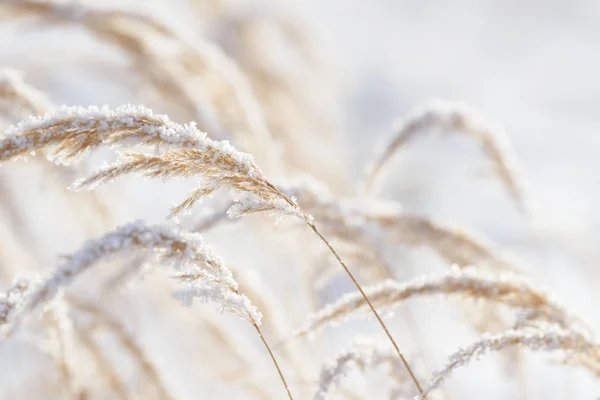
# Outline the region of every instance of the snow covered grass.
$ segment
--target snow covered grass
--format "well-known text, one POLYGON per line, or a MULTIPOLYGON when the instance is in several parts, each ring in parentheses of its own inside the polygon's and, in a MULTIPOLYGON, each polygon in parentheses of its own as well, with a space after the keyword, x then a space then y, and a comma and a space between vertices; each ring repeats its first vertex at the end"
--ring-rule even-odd
MULTIPOLYGON (((131 75, 118 85, 131 96, 115 106, 53 106, 56 88, 47 94, 27 82, 38 71, 27 67, 27 75, 10 68, 0 70, 0 219, 0 258, 0 353, 26 343, 49 363, 35 385, 22 376, 20 398, 152 398, 173 400, 190 398, 333 398, 434 398, 452 395, 441 385, 450 374, 487 352, 523 348, 561 354, 561 362, 599 375, 600 349, 591 325, 539 283, 539 272, 478 232, 403 208, 401 201, 386 198, 380 193, 393 169, 392 160, 415 138, 431 132, 462 135, 478 143, 494 171, 489 180, 507 192, 526 218, 532 210, 524 177, 508 135, 464 102, 438 101, 428 103, 402 119, 388 143, 363 170, 363 181, 351 185, 336 122, 342 98, 307 29, 284 10, 257 12, 252 3, 209 2, 183 6, 183 13, 196 7, 195 23, 175 22, 146 10, 127 10, 93 3, 26 0, 0 2, 0 15, 20 29, 79 29, 126 58, 131 75), (470 313, 466 319, 452 317, 444 341, 454 338, 451 330, 464 329, 475 343, 452 354, 445 368, 434 368, 438 358, 422 331, 432 318, 406 301, 434 297, 443 299, 443 312, 457 308, 470 313), (357 317, 375 316, 379 331, 339 352, 340 339, 374 328, 374 324, 354 324, 357 317), (61 180, 38 175, 43 157, 62 168, 61 180), (362 376, 366 385, 384 368, 376 396, 345 377, 362 376), (410 271, 406 253, 428 250, 433 259, 410 271), (191 183, 182 177, 195 179, 191 192, 168 211, 162 204, 174 201, 191 183), (461 307, 468 303, 494 305, 485 314, 461 307), (231 315, 215 317, 208 307, 195 305, 195 298, 231 315), (77 199, 89 208, 74 207, 68 198, 80 196, 83 188, 94 193, 77 199), (49 262, 42 249, 50 249, 59 261, 49 262), (89 172, 99 158, 108 158, 99 169, 89 172), (65 243, 64 231, 73 229, 73 236, 65 243), (158 184, 138 177, 161 178, 158 184)), ((509 362, 521 368, 525 361, 514 351, 509 362)), ((86 70, 77 60, 67 67, 86 70)), ((47 76, 34 79, 42 87, 47 76)), ((520 368, 518 380, 528 379, 520 368)))

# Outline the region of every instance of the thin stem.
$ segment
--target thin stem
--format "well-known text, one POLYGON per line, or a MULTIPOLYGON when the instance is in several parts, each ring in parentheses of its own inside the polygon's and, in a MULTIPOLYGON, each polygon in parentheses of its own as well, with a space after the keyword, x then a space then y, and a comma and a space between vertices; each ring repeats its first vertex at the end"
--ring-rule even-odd
MULTIPOLYGON (((327 239, 321 234, 312 221, 312 218, 307 215, 301 210, 305 223, 306 223, 328 248, 345 271, 352 281, 367 303, 392 344, 416 387, 422 399, 426 400, 427 398, 424 393, 423 389, 407 361, 389 331, 386 325, 383 321, 359 283, 335 249, 331 245, 327 239)), ((265 181, 264 183, 276 194, 282 197, 291 206, 299 209, 298 204, 280 191, 269 182, 265 181)))
POLYGON ((394 347, 404 366, 410 376, 422 398, 426 399, 422 388, 419 382, 397 344, 391 335, 387 327, 374 307, 366 294, 352 273, 336 251, 325 237, 319 232, 314 224, 308 220, 305 221, 308 225, 319 237, 323 241, 345 271, 361 294, 367 303, 389 339, 394 347))
POLYGON ((272 360, 274 365, 276 368, 280 378, 284 386, 288 396, 290 400, 293 400, 293 398, 284 376, 274 355, 271 349, 263 335, 257 323, 252 319, 252 323, 260 337, 272 360))

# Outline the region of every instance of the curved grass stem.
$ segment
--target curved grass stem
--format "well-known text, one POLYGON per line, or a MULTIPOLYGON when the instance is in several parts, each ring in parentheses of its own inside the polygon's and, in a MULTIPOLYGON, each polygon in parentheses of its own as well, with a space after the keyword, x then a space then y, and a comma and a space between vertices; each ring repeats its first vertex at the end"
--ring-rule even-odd
POLYGON ((261 329, 255 321, 252 321, 252 323, 257 332, 260 337, 272 360, 274 365, 276 368, 280 378, 284 386, 288 396, 290 400, 294 400, 293 399, 292 395, 285 378, 275 357, 271 349, 262 333, 261 329))
POLYGON ((345 271, 365 300, 387 336, 395 349, 403 365, 409 374, 414 384, 422 398, 426 399, 422 387, 396 342, 393 338, 384 322, 357 280, 337 252, 331 245, 327 239, 323 236, 312 222, 307 219, 306 222, 310 228, 314 231, 325 244, 345 271))

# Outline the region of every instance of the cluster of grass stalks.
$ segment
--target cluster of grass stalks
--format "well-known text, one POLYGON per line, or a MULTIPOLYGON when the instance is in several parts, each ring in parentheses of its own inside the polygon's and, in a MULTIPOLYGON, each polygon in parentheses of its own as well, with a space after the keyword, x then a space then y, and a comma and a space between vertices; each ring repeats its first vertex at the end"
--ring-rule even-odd
MULTIPOLYGON (((442 384, 454 371, 487 352, 517 347, 561 354, 564 364, 600 373, 600 348, 589 325, 526 275, 523 263, 481 234, 402 209, 399 203, 379 196, 384 175, 393 173, 392 160, 415 137, 432 131, 462 134, 475 141, 496 170, 495 178, 524 215, 531 211, 525 181, 506 134, 464 103, 433 101, 402 120, 388 143, 370 163, 356 189, 345 183, 334 166, 326 172, 314 165, 316 154, 306 155, 324 137, 336 144, 335 114, 314 109, 316 101, 339 97, 316 46, 303 24, 281 10, 256 14, 251 7, 216 1, 197 6, 202 30, 191 35, 151 14, 67 2, 8 0, 0 2, 0 20, 24 30, 77 29, 120 52, 129 62, 130 71, 155 93, 160 109, 174 111, 180 123, 143 105, 99 106, 53 106, 52 96, 28 83, 28 76, 4 64, 0 74, 0 275, 4 289, 0 297, 0 347, 26 341, 50 362, 49 378, 58 387, 43 398, 93 399, 98 398, 207 398, 181 388, 153 349, 176 344, 177 336, 162 339, 159 347, 148 340, 151 325, 141 329, 134 324, 136 312, 152 312, 192 337, 196 348, 181 365, 199 365, 214 372, 201 382, 218 382, 224 397, 267 398, 363 398, 345 383, 344 376, 385 369, 385 396, 396 399, 445 397, 442 384), (484 333, 475 343, 451 355, 445 367, 435 368, 419 333, 421 315, 404 306, 408 300, 433 296, 494 305, 483 319, 498 320, 502 330, 484 333), (25 254, 35 254, 40 239, 15 186, 5 182, 24 161, 61 195, 52 200, 64 204, 83 229, 92 224, 100 229, 64 247, 74 249, 50 266, 40 257, 24 263, 25 254), (141 181, 142 177, 161 178, 163 185, 194 186, 184 199, 165 193, 176 205, 152 215, 162 223, 131 222, 121 213, 147 194, 136 192, 130 205, 120 203, 118 180, 141 181), (348 318, 374 316, 373 326, 385 334, 354 342, 329 361, 321 362, 308 341, 332 325, 346 326, 348 318), (390 252, 398 248, 428 248, 449 270, 409 279, 390 252), (189 310, 178 308, 166 292, 190 308, 194 299, 213 304, 251 327, 225 317, 217 320, 204 306, 189 310), (235 231, 244 231, 264 249, 239 257, 247 246, 236 246, 235 231), (201 237, 231 229, 231 243, 217 251, 201 237), (291 48, 293 58, 275 46, 266 57, 261 44, 270 34, 291 48), (97 154, 110 158, 101 168, 89 172, 97 154), (292 281, 293 296, 282 291, 277 280, 292 281), (341 278, 353 285, 354 292, 340 294, 341 278), (385 322, 381 315, 400 308, 399 317, 385 322), (292 62, 302 71, 288 71, 281 66, 292 62), (244 226, 226 226, 246 215, 244 226), (267 214, 276 218, 269 223, 254 214, 267 214), (126 356, 127 369, 117 361, 126 356), (412 345, 399 337, 412 336, 412 345), (282 259, 281 248, 291 249, 282 259), (267 258, 274 266, 261 265, 267 258)), ((30 199, 29 207, 53 207, 43 200, 30 199)), ((199 370, 183 379, 197 380, 199 370)))

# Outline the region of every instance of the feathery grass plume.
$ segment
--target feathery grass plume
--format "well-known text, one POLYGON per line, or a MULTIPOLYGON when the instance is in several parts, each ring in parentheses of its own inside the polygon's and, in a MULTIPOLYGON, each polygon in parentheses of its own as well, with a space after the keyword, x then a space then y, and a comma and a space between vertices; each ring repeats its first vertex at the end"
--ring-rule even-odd
POLYGON ((354 370, 363 372, 383 366, 387 366, 387 373, 394 385, 391 389, 392 393, 399 391, 401 387, 407 382, 407 376, 401 373, 402 369, 400 362, 394 353, 390 351, 379 343, 372 341, 360 340, 356 340, 352 345, 347 347, 334 358, 327 361, 322 365, 317 389, 314 400, 325 400, 337 390, 339 389, 341 382, 348 374, 354 370))
MULTIPOLYGON (((261 310, 261 330, 276 337, 280 338, 284 337, 288 334, 290 324, 283 311, 279 309, 279 301, 274 294, 269 286, 266 285, 258 274, 241 268, 236 268, 229 266, 234 275, 238 277, 238 291, 242 292, 249 298, 256 308, 261 310)), ((140 255, 130 264, 126 271, 121 271, 107 283, 104 292, 108 292, 113 291, 115 287, 123 285, 134 276, 140 274, 144 265, 152 266, 152 260, 147 257, 140 255)), ((280 354, 293 361, 294 366, 302 365, 303 361, 296 349, 281 348, 280 354)), ((176 278, 185 282, 193 281, 197 276, 195 271, 185 271, 187 272, 177 274, 176 278)))
POLYGON ((284 377, 274 356, 260 329, 261 315, 246 296, 238 292, 237 283, 219 256, 209 247, 202 242, 198 235, 181 232, 176 232, 160 226, 146 226, 138 222, 121 227, 99 239, 89 241, 77 252, 65 258, 63 262, 49 278, 29 294, 21 314, 30 314, 41 305, 51 301, 62 287, 69 285, 72 280, 90 268, 95 264, 121 252, 134 249, 151 250, 159 255, 162 263, 170 263, 174 268, 182 270, 188 268, 190 272, 183 272, 180 279, 192 282, 188 288, 174 293, 187 306, 194 297, 219 304, 223 310, 233 313, 250 322, 257 331, 271 358, 290 398, 292 397, 284 377), (193 279, 188 277, 193 273, 193 279))
POLYGON ((38 114, 46 111, 51 108, 49 100, 45 94, 29 85, 23 79, 23 75, 20 71, 8 68, 0 68, 0 115, 5 116, 11 120, 19 120, 31 114, 38 114))
MULTIPOLYGON (((518 261, 498 250, 482 236, 432 219, 404 212, 397 202, 371 199, 367 201, 357 202, 350 199, 340 199, 331 194, 326 185, 305 174, 289 183, 282 183, 275 185, 290 198, 295 198, 300 208, 313 217, 327 235, 339 241, 340 245, 336 244, 336 249, 355 261, 357 265, 366 266, 382 278, 394 278, 383 254, 388 241, 381 238, 392 238, 394 242, 410 247, 424 246, 429 248, 450 265, 455 264, 462 266, 476 265, 502 271, 521 272, 518 261)), ((228 203, 223 209, 202 216, 192 230, 202 230, 227 222, 226 211, 232 204, 228 203)), ((314 283, 322 286, 329 277, 333 276, 330 264, 319 264, 320 268, 315 268, 314 283)))
MULTIPOLYGON (((229 217, 237 217, 255 212, 269 211, 277 215, 292 215, 305 222, 327 247, 362 294, 362 287, 336 251, 316 227, 311 217, 302 211, 294 199, 287 196, 266 179, 251 155, 239 151, 226 141, 219 142, 210 139, 193 125, 181 125, 170 122, 166 116, 155 116, 150 110, 128 106, 116 110, 92 108, 84 109, 63 109, 53 114, 48 114, 41 118, 27 120, 8 129, 4 138, 0 140, 0 162, 23 155, 32 149, 55 146, 54 157, 65 163, 93 148, 105 144, 116 144, 128 139, 134 143, 155 144, 166 143, 188 148, 168 151, 159 156, 131 153, 121 160, 74 184, 74 189, 94 186, 126 174, 137 172, 153 177, 174 177, 197 176, 203 180, 202 185, 191 193, 174 211, 174 214, 192 206, 196 201, 222 187, 229 190, 235 203, 228 210, 229 217)), ((409 371, 409 366, 383 321, 374 308, 370 308, 409 371)), ((201 295, 208 287, 198 287, 190 293, 201 295)), ((420 390, 420 386, 414 377, 415 386, 420 390)), ((211 294, 215 296, 219 294, 213 290, 211 294)), ((213 288, 220 290, 220 285, 213 288)))
MULTIPOLYGON (((315 226, 311 217, 303 212, 294 199, 287 196, 266 180, 250 156, 238 152, 226 142, 213 142, 213 146, 207 146, 204 151, 192 148, 167 152, 161 156, 151 156, 142 154, 130 153, 121 161, 75 183, 73 188, 93 187, 104 182, 113 180, 122 175, 138 172, 151 177, 171 177, 200 175, 208 184, 192 192, 190 196, 174 209, 174 214, 190 207, 199 199, 222 186, 230 189, 235 202, 228 212, 229 217, 237 217, 252 213, 269 211, 277 215, 293 215, 303 220, 325 244, 332 253, 358 289, 362 294, 362 288, 336 251, 315 226)), ((373 312, 406 366, 407 370, 411 369, 374 307, 370 309, 373 312)), ((411 373, 416 386, 421 391, 415 376, 411 373)), ((370 303, 365 294, 365 300, 370 303)))
POLYGON ((141 106, 126 105, 113 109, 102 107, 60 107, 41 116, 32 116, 6 129, 0 140, 0 162, 21 157, 33 152, 44 149, 52 150, 50 156, 58 163, 69 165, 88 152, 102 146, 132 146, 137 144, 171 146, 178 148, 200 146, 207 140, 206 135, 200 132, 193 124, 183 125, 173 123, 166 116, 154 114, 151 110, 141 106))
POLYGON ((160 257, 162 263, 169 263, 177 269, 187 265, 194 265, 210 272, 207 276, 233 287, 237 285, 229 270, 225 269, 217 256, 205 245, 197 235, 174 231, 160 226, 147 226, 140 222, 126 225, 106 234, 99 239, 87 241, 78 251, 69 256, 65 256, 55 272, 28 296, 27 310, 31 311, 39 306, 52 300, 61 288, 70 284, 72 280, 98 262, 105 261, 112 256, 118 253, 135 250, 144 250, 151 251, 160 257))
POLYGON ((425 396, 437 388, 457 369, 467 364, 472 360, 476 360, 487 353, 499 351, 513 347, 525 347, 532 350, 548 352, 559 351, 565 353, 564 363, 583 367, 600 377, 600 345, 585 334, 552 326, 542 330, 529 328, 518 330, 511 330, 498 334, 484 334, 481 340, 464 349, 458 351, 449 357, 448 364, 441 370, 436 372, 424 392, 425 396))
POLYGON ((155 388, 160 399, 165 400, 169 400, 173 399, 166 388, 160 375, 144 351, 138 344, 132 335, 122 323, 97 304, 78 297, 69 296, 67 300, 69 304, 77 310, 92 315, 97 328, 106 328, 118 338, 120 343, 125 350, 129 352, 138 365, 141 371, 155 388))
POLYGON ((445 134, 458 133, 471 137, 478 142, 485 154, 489 157, 495 168, 498 177, 518 207, 521 212, 529 212, 525 190, 517 159, 512 151, 508 137, 504 131, 488 122, 466 103, 437 100, 417 109, 398 123, 398 127, 394 129, 394 135, 369 167, 364 184, 366 190, 372 192, 376 190, 376 186, 383 177, 392 158, 397 153, 409 142, 420 135, 431 131, 440 132, 445 134))
MULTIPOLYGON (((390 280, 364 288, 374 307, 386 310, 391 310, 399 306, 407 299, 434 295, 453 296, 457 295, 462 298, 479 299, 500 303, 519 310, 536 310, 535 319, 556 323, 564 328, 580 326, 582 331, 587 330, 577 317, 572 316, 566 309, 522 276, 508 273, 502 275, 485 273, 476 268, 454 268, 442 274, 422 276, 404 283, 390 280)), ((351 317, 368 315, 368 308, 363 298, 357 293, 350 293, 333 303, 328 304, 318 312, 310 315, 303 327, 296 332, 296 336, 304 336, 312 333, 326 326, 339 323, 351 317)))
POLYGON ((265 151, 265 144, 274 144, 263 117, 262 110, 243 74, 234 61, 216 46, 204 38, 193 43, 189 43, 173 30, 151 16, 123 10, 102 10, 79 3, 73 4, 19 0, 0 5, 10 15, 39 16, 42 23, 71 24, 82 27, 100 39, 120 49, 132 59, 135 67, 155 88, 167 104, 178 104, 185 109, 188 117, 198 122, 202 129, 220 137, 233 136, 239 146, 257 155, 265 165, 278 165, 277 154, 265 151), (153 39, 169 40, 173 51, 167 52, 152 45, 153 39), (206 105, 210 105, 210 110, 206 109, 206 105))

